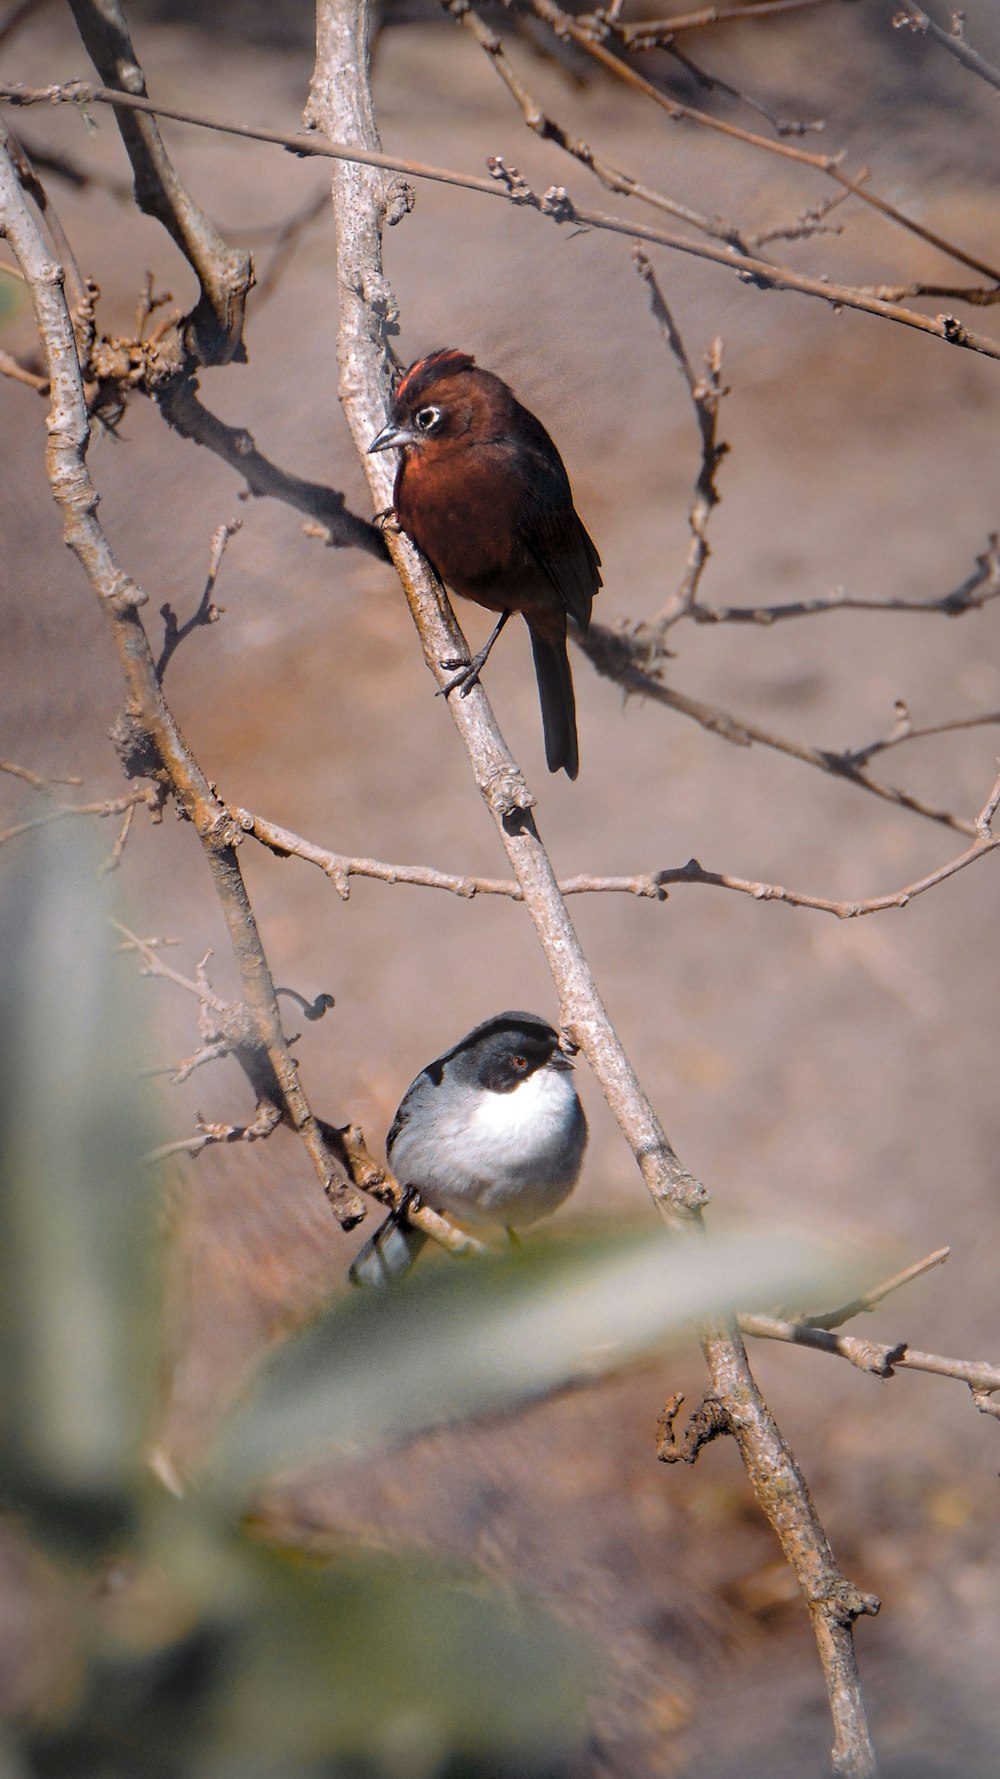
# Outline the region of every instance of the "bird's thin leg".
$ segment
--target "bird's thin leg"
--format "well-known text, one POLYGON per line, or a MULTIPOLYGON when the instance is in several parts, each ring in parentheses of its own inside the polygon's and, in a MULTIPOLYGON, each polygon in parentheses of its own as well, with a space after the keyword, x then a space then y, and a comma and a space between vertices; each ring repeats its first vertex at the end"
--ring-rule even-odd
POLYGON ((402 1196, 398 1205, 393 1208, 387 1221, 392 1221, 398 1227, 404 1229, 409 1227, 407 1213, 412 1208, 419 1208, 421 1201, 419 1190, 411 1184, 403 1187, 402 1196))
POLYGON ((494 645, 511 615, 511 610, 506 610, 500 614, 498 621, 484 647, 471 657, 470 662, 463 662, 457 658, 444 658, 440 664, 444 670, 456 668, 460 669, 447 684, 439 689, 439 695, 447 696, 457 688, 461 697, 465 697, 478 682, 482 670, 494 645))

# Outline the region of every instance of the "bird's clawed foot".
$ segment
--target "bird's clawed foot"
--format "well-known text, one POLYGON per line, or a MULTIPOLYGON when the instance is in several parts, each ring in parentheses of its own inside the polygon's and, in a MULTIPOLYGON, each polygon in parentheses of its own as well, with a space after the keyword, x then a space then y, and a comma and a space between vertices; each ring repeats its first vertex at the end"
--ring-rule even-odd
POLYGON ((389 532, 394 535, 401 535, 401 527, 397 516, 394 507, 390 506, 381 510, 374 515, 372 523, 383 533, 389 532))
POLYGON ((497 639, 504 628, 511 614, 510 610, 502 612, 485 646, 466 662, 459 658, 443 658, 440 665, 444 671, 459 670, 447 684, 439 689, 438 695, 448 696, 453 691, 458 690, 460 697, 465 698, 480 679, 481 672, 497 639))
POLYGON ((391 1218, 398 1228, 408 1228, 408 1214, 411 1209, 420 1209, 421 1201, 419 1190, 410 1184, 402 1189, 402 1196, 399 1202, 390 1213, 391 1218))
POLYGON ((442 658, 440 665, 444 671, 454 672, 454 676, 443 686, 438 689, 437 695, 448 697, 452 692, 457 690, 462 698, 466 697, 480 681, 480 675, 490 650, 481 650, 468 661, 464 661, 459 657, 442 658))

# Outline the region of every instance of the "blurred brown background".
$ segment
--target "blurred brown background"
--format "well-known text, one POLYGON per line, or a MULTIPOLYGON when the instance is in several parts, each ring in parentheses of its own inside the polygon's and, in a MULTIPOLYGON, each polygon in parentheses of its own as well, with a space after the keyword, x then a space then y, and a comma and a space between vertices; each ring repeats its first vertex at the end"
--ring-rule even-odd
MULTIPOLYGON (((949 1242, 953 1258, 858 1330, 961 1357, 997 1357, 996 861, 986 861, 900 912, 849 923, 706 889, 677 888, 665 903, 577 897, 571 907, 610 1011, 680 1154, 713 1190, 713 1227, 767 1220, 824 1229, 895 1267, 949 1242)), ((600 1645, 608 1677, 585 1767, 587 1774, 774 1776, 822 1772, 830 1731, 807 1625, 730 1450, 716 1444, 692 1472, 656 1466, 652 1427, 666 1393, 703 1387, 695 1352, 485 1430, 435 1435, 347 1483, 308 1478, 284 1506, 306 1526, 447 1552, 540 1595, 600 1645)), ((198 603, 215 526, 240 516, 216 592, 225 616, 184 644, 166 686, 193 751, 226 797, 339 851, 495 876, 504 864, 389 569, 308 538, 290 508, 240 498, 235 474, 138 402, 90 454, 114 551, 149 594, 148 625, 168 600, 182 619, 198 603)), ((721 270, 653 251, 692 360, 720 333, 725 341, 724 465, 703 595, 709 603, 775 603, 829 592, 935 598, 964 580, 1000 516, 993 438, 1000 395, 997 364, 872 319, 744 286, 721 270)), ((506 377, 556 436, 605 564, 602 622, 651 617, 681 578, 698 439, 685 389, 656 332, 624 238, 577 234, 461 191, 420 184, 414 213, 386 238, 404 359, 452 343, 506 377)), ((902 1773, 989 1771, 998 1724, 997 1429, 954 1383, 911 1375, 883 1384, 816 1355, 766 1348, 753 1355, 765 1393, 802 1460, 842 1566, 884 1606, 857 1634, 876 1742, 902 1773)), ((577 785, 545 774, 526 634, 513 626, 491 662, 487 690, 532 788, 557 871, 636 872, 687 861, 832 897, 877 895, 912 880, 962 849, 961 837, 763 748, 737 749, 655 705, 628 701, 575 657, 583 767, 577 785)), ((306 1092, 327 1118, 360 1121, 375 1148, 411 1075, 479 1018, 506 1005, 558 1013, 531 925, 516 905, 354 880, 346 905, 318 871, 247 847, 242 859, 277 982, 338 1001, 298 1046, 306 1092)), ((996 253, 996 96, 932 46, 890 29, 891 7, 864 1, 685 38, 685 49, 788 115, 829 120, 807 143, 870 166, 877 191, 987 260, 996 253)), ((857 747, 888 731, 898 696, 919 725, 1000 708, 999 607, 964 616, 835 613, 771 627, 675 627, 669 683, 818 747, 857 747)), ((168 1435, 179 1461, 196 1448, 258 1342, 342 1277, 354 1246, 332 1226, 303 1153, 282 1133, 264 1147, 204 1156, 171 1182, 178 1234, 177 1366, 168 1435)), ((106 736, 122 697, 111 646, 81 572, 65 552, 43 475, 44 403, 2 380, 2 755, 40 772, 83 772, 88 799, 123 788, 106 736)), ((249 317, 249 365, 203 376, 203 400, 291 474, 330 483, 366 513, 366 490, 336 400, 337 293, 329 219, 321 214, 249 317)), ((830 194, 819 175, 670 121, 573 57, 543 60, 522 31, 510 52, 532 92, 609 160, 699 208, 756 229, 789 221, 830 194)), ((386 149, 476 173, 499 152, 538 188, 565 183, 579 202, 623 209, 524 125, 476 46, 431 8, 389 9, 376 51, 375 94, 386 149)), ((309 7, 131 7, 151 93, 194 110, 295 131, 311 74, 309 7)), ((270 230, 325 187, 325 170, 264 146, 165 125, 177 168, 228 239, 252 244, 264 272, 270 230)), ((137 931, 178 938, 171 961, 187 973, 210 944, 215 989, 236 986, 196 839, 168 813, 162 828, 137 822, 120 875, 125 917, 137 931)), ((145 269, 186 307, 193 282, 161 230, 104 187, 79 189, 52 187, 82 268, 100 282, 103 329, 129 333, 145 269)), ((796 267, 866 283, 966 282, 965 272, 851 201, 833 215, 845 233, 777 248, 796 267)), ((980 809, 996 771, 997 731, 982 727, 899 748, 874 773, 967 817, 980 809)), ((592 1083, 582 1079, 592 1144, 571 1216, 647 1215, 639 1178, 592 1083)), ((88 73, 68 12, 49 4, 0 46, 0 77, 36 84, 88 73)), ((25 141, 127 186, 128 171, 111 118, 34 110, 16 120, 25 141)), ((189 1133, 195 1116, 247 1119, 243 1080, 229 1063, 161 1095, 163 1139, 189 1133)), ((150 983, 150 1065, 196 1048, 193 1001, 150 983)), ((996 11, 984 0, 966 7, 969 40, 1000 58, 996 11)), ((1 343, 30 356, 32 321, 15 303, 1 343)), ((2 781, 9 821, 37 812, 32 792, 2 781)), ((677 92, 755 127, 753 116, 681 82, 677 92)), ((486 616, 460 613, 477 642, 486 616)))

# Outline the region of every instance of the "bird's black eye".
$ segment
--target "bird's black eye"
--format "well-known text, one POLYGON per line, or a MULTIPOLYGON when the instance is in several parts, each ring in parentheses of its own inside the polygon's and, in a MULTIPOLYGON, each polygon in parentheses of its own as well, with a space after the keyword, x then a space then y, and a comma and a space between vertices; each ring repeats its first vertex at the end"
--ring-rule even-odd
POLYGON ((516 1054, 511 1059, 511 1067, 517 1073, 522 1074, 528 1069, 528 1059, 522 1054, 516 1054))
POLYGON ((415 424, 420 431, 429 432, 437 425, 441 417, 441 410, 437 406, 427 405, 418 410, 414 416, 415 424))

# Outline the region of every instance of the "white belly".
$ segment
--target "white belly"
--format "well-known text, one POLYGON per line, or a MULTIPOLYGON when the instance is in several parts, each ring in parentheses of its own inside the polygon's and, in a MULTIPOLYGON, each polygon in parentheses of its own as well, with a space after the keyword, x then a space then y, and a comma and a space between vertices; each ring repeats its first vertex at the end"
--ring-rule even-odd
POLYGON ((401 1183, 414 1186, 430 1205, 468 1222, 501 1225, 526 1225, 553 1212, 569 1194, 578 1175, 586 1142, 586 1126, 569 1073, 542 1067, 508 1093, 483 1093, 471 1118, 435 1119, 432 1142, 414 1132, 412 1123, 405 1125, 392 1151, 392 1166, 401 1183))

